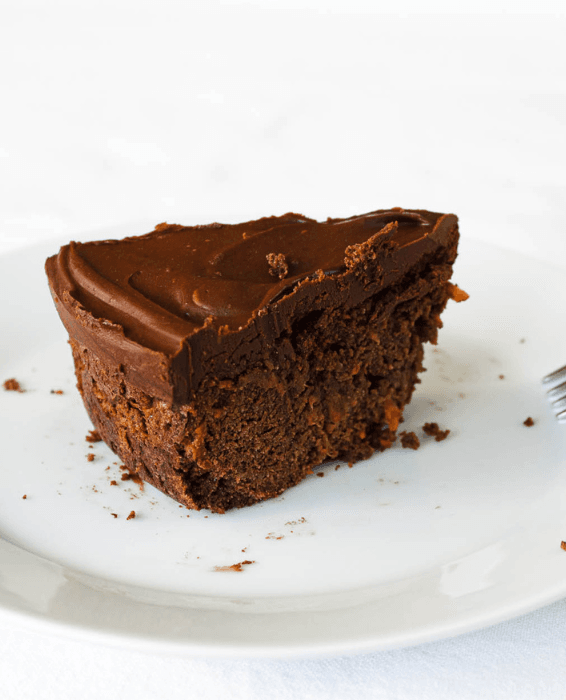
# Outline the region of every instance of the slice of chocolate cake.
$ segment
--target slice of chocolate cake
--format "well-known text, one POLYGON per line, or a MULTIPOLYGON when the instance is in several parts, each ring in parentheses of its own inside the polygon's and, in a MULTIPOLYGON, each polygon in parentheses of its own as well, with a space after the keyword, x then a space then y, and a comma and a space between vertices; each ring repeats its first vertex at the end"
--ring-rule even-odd
POLYGON ((330 219, 321 223, 293 213, 235 225, 183 226, 162 224, 144 236, 65 246, 45 264, 57 310, 69 333, 80 391, 96 430, 130 470, 188 507, 222 512, 273 497, 297 483, 325 460, 338 459, 354 462, 392 445, 404 406, 409 402, 422 364, 424 341, 436 342, 441 313, 450 297, 460 301, 466 295, 449 282, 457 252, 458 230, 456 215, 394 209, 345 219, 330 219))

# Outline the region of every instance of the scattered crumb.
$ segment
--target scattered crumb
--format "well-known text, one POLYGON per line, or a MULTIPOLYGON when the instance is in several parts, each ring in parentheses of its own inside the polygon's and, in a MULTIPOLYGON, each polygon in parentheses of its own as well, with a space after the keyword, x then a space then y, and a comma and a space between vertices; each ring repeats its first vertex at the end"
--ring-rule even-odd
POLYGON ((355 465, 354 464, 353 462, 348 462, 348 467, 351 468, 355 465))
POLYGON ((566 551, 566 542, 564 541, 562 541, 560 546, 562 547, 560 548, 566 551))
POLYGON ((110 466, 108 466, 105 468, 105 472, 106 471, 110 470, 110 466))
POLYGON ((27 494, 24 494, 22 497, 23 500, 26 500, 27 498, 27 494))
POLYGON ((246 553, 245 552, 247 549, 247 547, 243 548, 242 551, 241 549, 242 553, 246 553))
POLYGON ((322 472, 317 472, 316 476, 320 477, 324 477, 324 472, 320 471, 322 472))
POLYGON ((432 422, 430 423, 425 423, 422 428, 424 433, 429 436, 434 436, 436 441, 438 442, 442 441, 447 438, 451 430, 441 430, 436 422, 432 422))
POLYGON ((269 274, 277 277, 281 280, 287 276, 288 272, 288 266, 284 253, 270 253, 266 255, 269 268, 269 274))
POLYGON ((89 431, 89 432, 85 438, 86 441, 90 443, 94 443, 102 441, 102 439, 97 431, 93 429, 89 431))
POLYGON ((94 453, 90 453, 86 455, 87 459, 87 461, 91 462, 94 461, 95 457, 94 453))
POLYGON ((4 390, 9 391, 13 391, 21 393, 24 393, 25 391, 21 386, 19 382, 15 378, 11 378, 4 381, 3 386, 4 390))
POLYGON ((337 470, 343 465, 338 464, 337 466, 336 464, 335 470, 337 470))
POLYGON ((414 432, 408 432, 404 431, 400 433, 401 443, 402 447, 411 449, 416 450, 420 447, 420 440, 414 432))
POLYGON ((59 395, 63 395, 64 392, 61 390, 59 390, 51 389, 50 393, 53 394, 59 395))
POLYGON ((132 510, 127 517, 126 520, 130 520, 135 518, 136 516, 136 514, 134 510, 132 510))
POLYGON ((118 485, 117 481, 115 480, 111 480, 110 483, 110 485, 114 486, 118 485))
POLYGON ((502 381, 505 377, 505 375, 501 374, 499 376, 500 381, 501 379, 502 381))
POLYGON ((535 423, 535 421, 530 416, 522 423, 527 427, 532 427, 535 423))
POLYGON ((265 537, 265 539, 270 540, 280 540, 284 538, 283 534, 279 536, 274 533, 269 533, 268 536, 265 537))
POLYGON ((465 301, 469 298, 469 294, 467 293, 456 285, 449 282, 447 284, 448 291, 450 298, 456 302, 460 302, 465 301))
POLYGON ((252 565, 255 561, 246 560, 239 563, 228 566, 215 566, 213 570, 216 571, 234 571, 239 572, 243 571, 243 566, 252 565))
POLYGON ((116 518, 119 516, 115 513, 111 513, 111 515, 115 518, 116 518))
POLYGON ((142 491, 144 490, 144 483, 140 476, 133 472, 125 471, 121 476, 121 481, 126 481, 131 480, 139 486, 142 491))

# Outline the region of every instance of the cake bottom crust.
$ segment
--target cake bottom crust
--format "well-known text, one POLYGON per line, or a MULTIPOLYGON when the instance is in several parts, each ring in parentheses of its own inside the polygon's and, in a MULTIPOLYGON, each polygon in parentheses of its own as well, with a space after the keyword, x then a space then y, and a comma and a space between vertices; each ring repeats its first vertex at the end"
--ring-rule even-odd
POLYGON ((424 341, 435 343, 441 314, 455 287, 448 283, 456 245, 445 258, 427 263, 426 269, 397 287, 385 290, 354 308, 317 311, 298 321, 278 340, 277 354, 267 349, 264 357, 232 379, 208 378, 192 403, 173 407, 129 384, 119 366, 111 367, 71 339, 79 390, 96 429, 129 470, 189 508, 221 512, 275 497, 299 482, 325 461, 337 459, 353 463, 392 446, 405 404, 409 402, 422 367, 424 341))

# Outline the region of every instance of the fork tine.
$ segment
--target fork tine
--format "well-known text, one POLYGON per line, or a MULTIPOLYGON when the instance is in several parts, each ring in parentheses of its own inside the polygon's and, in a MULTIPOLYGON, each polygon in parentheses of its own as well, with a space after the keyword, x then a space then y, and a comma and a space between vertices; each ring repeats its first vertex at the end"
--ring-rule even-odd
POLYGON ((566 396, 566 381, 548 390, 547 393, 548 399, 551 400, 558 399, 566 396))
POLYGON ((566 411, 566 396, 565 396, 561 398, 556 400, 557 401, 552 402, 552 407, 555 413, 558 414, 558 413, 566 411))
POLYGON ((542 380, 543 385, 551 385, 551 388, 547 390, 547 395, 548 399, 552 404, 552 408, 555 414, 557 421, 562 424, 566 424, 566 365, 545 376, 542 380), (556 382, 562 382, 557 385, 556 382))
MULTIPOLYGON (((544 384, 549 384, 566 379, 566 366, 564 366, 543 377, 542 382, 544 384)), ((566 385, 566 381, 564 384, 566 385)))

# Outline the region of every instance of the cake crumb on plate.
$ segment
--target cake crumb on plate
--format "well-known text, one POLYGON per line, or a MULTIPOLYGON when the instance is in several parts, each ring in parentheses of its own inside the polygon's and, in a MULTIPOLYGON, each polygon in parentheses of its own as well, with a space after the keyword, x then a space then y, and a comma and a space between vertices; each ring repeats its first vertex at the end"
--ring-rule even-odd
POLYGON ((12 391, 20 393, 25 393, 25 390, 21 386, 19 382, 14 378, 10 378, 4 381, 3 386, 4 390, 8 391, 12 391))
POLYGON ((234 571, 239 572, 243 571, 243 567, 255 563, 255 561, 247 560, 228 566, 215 566, 213 570, 216 571, 234 571))
POLYGON ((442 440, 446 439, 450 432, 450 430, 441 430, 439 426, 436 422, 431 422, 429 423, 425 423, 422 428, 423 431, 426 435, 434 437, 437 442, 444 441, 442 440))
POLYGON ((97 431, 93 429, 93 430, 88 431, 90 432, 85 436, 85 440, 90 443, 102 442, 102 439, 97 431))
POLYGON ((401 443, 402 447, 411 449, 416 450, 420 447, 420 440, 414 432, 408 432, 404 431, 400 433, 401 443))

